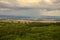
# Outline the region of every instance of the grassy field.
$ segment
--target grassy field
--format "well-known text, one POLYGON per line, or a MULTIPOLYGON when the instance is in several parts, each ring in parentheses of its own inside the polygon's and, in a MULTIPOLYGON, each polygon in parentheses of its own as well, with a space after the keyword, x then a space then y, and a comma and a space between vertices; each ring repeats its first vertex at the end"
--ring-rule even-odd
POLYGON ((26 24, 25 22, 25 24, 21 23, 16 23, 10 22, 12 23, 6 22, 0 22, 0 40, 60 40, 60 23, 43 23, 35 22, 26 24))

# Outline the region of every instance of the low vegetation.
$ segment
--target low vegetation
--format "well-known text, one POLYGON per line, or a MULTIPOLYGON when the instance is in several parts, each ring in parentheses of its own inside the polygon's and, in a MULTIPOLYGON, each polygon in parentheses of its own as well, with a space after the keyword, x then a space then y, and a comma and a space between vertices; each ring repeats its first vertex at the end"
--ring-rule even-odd
POLYGON ((60 23, 43 23, 37 22, 27 23, 29 24, 25 23, 26 24, 20 23, 16 23, 10 22, 12 23, 6 22, 0 22, 0 40, 60 40, 60 23))

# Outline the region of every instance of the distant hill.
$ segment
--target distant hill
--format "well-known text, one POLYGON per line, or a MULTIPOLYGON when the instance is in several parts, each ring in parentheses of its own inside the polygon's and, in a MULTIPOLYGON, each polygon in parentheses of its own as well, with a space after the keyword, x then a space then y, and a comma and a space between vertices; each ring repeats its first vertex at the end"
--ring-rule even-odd
POLYGON ((8 15, 0 15, 0 19, 9 18, 33 18, 44 19, 56 19, 60 20, 60 16, 45 16, 37 17, 25 16, 20 16, 8 15))
POLYGON ((7 18, 31 18, 28 16, 19 16, 7 15, 0 15, 0 19, 7 18))
POLYGON ((40 18, 47 19, 60 19, 60 16, 43 16, 40 18))

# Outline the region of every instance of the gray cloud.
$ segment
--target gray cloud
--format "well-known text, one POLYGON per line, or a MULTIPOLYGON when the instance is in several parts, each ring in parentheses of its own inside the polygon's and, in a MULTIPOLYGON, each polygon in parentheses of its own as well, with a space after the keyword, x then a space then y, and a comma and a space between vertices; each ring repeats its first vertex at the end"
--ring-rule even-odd
POLYGON ((60 10, 49 10, 51 11, 45 10, 40 10, 40 15, 45 16, 60 16, 60 10))
POLYGON ((52 16, 55 16, 56 13, 57 16, 60 16, 60 12, 59 11, 60 11, 60 0, 33 0, 34 1, 30 0, 30 1, 27 1, 27 0, 21 0, 21 1, 20 0, 0 0, 0 14, 4 15, 3 14, 6 14, 6 15, 25 15, 25 16, 36 16, 37 17, 37 16, 46 15, 47 16, 47 13, 49 13, 49 15, 53 13, 53 15, 52 16), (57 12, 55 13, 55 10, 57 10, 57 12), (45 12, 44 10, 48 10, 45 12), (42 12, 44 12, 43 14, 42 12), (44 13, 46 13, 46 14, 44 14, 44 13), (3 8, 1 9, 1 8, 3 8), (2 10, 3 9, 3 10, 2 10), (55 14, 54 13, 55 13, 55 14), (58 13, 58 14, 57 14, 58 13))

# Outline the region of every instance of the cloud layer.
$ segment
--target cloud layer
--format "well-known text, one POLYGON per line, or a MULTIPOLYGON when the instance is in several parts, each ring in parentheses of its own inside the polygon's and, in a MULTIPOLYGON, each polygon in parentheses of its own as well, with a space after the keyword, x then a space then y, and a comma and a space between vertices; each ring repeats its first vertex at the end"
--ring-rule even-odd
POLYGON ((39 15, 46 16, 60 16, 60 10, 54 10, 50 11, 46 10, 44 10, 40 11, 41 14, 39 15))
POLYGON ((13 14, 13 15, 28 15, 28 16, 36 16, 37 15, 38 16, 44 15, 44 16, 60 16, 60 0, 0 0, 0 14, 6 14, 7 15, 8 14, 8 15, 12 15, 13 14), (9 14, 10 13, 10 14, 9 14))
POLYGON ((55 6, 60 7, 60 0, 0 0, 0 3, 5 3, 11 5, 9 6, 13 6, 26 7, 55 7, 53 8, 57 7, 55 6))

